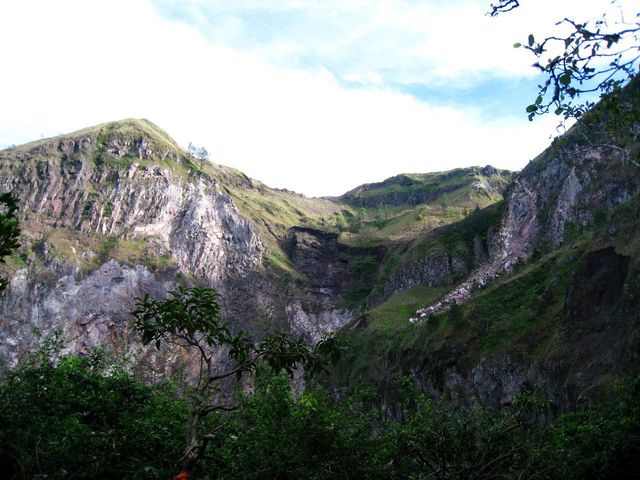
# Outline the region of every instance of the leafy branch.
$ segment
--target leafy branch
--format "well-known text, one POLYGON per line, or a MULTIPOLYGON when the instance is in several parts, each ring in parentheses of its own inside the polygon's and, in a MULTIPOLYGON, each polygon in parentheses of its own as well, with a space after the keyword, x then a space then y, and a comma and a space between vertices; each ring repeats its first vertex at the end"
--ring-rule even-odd
POLYGON ((498 14, 508 12, 515 9, 519 7, 519 0, 501 0, 495 4, 491 4, 491 10, 489 13, 490 16, 497 16, 498 14))
MULTIPOLYGON (((582 101, 581 96, 598 93, 602 99, 619 92, 624 85, 638 75, 638 65, 640 61, 640 13, 636 13, 634 20, 625 19, 621 13, 620 20, 609 20, 605 13, 595 21, 579 22, 569 18, 565 18, 556 23, 557 30, 567 30, 566 34, 549 36, 538 41, 533 34, 528 35, 527 43, 517 43, 513 46, 517 48, 523 47, 535 56, 534 66, 546 78, 538 87, 538 93, 535 100, 525 108, 529 119, 552 112, 558 115, 563 115, 565 119, 581 117, 594 106, 595 102, 588 99, 582 101)), ((520 6, 518 0, 502 0, 495 4, 491 4, 491 10, 488 14, 493 16, 516 9, 520 6)), ((612 0, 613 5, 619 0, 612 0)))
POLYGON ((261 365, 276 373, 285 370, 290 376, 298 366, 302 366, 308 371, 319 371, 331 360, 335 359, 341 352, 333 337, 327 337, 319 342, 315 347, 311 347, 301 340, 284 333, 269 335, 255 343, 246 332, 233 333, 221 319, 217 294, 212 289, 179 287, 170 293, 167 299, 161 301, 150 299, 148 295, 138 301, 133 312, 135 330, 140 333, 144 344, 154 344, 159 349, 164 342, 195 351, 199 359, 199 374, 190 396, 190 417, 183 456, 181 460, 182 478, 188 478, 194 467, 204 455, 208 444, 214 437, 212 432, 202 434, 199 427, 205 417, 212 412, 226 412, 236 410, 238 405, 220 400, 220 382, 233 378, 239 383, 245 374, 254 373, 261 365), (220 362, 215 353, 226 352, 227 362, 220 362))
POLYGON ((539 87, 539 92, 535 102, 527 107, 530 121, 534 116, 545 114, 552 110, 557 115, 563 114, 565 118, 579 118, 594 106, 594 102, 574 103, 576 99, 582 95, 597 92, 603 97, 619 90, 626 82, 637 74, 637 67, 640 60, 640 45, 637 40, 640 30, 640 22, 619 31, 608 30, 604 18, 596 21, 592 28, 588 23, 582 23, 566 18, 555 25, 570 25, 570 33, 565 37, 550 36, 537 43, 533 35, 529 35, 528 42, 524 47, 535 55, 537 60, 533 66, 548 77, 539 87), (559 55, 544 59, 546 54, 551 51, 562 51, 559 55))

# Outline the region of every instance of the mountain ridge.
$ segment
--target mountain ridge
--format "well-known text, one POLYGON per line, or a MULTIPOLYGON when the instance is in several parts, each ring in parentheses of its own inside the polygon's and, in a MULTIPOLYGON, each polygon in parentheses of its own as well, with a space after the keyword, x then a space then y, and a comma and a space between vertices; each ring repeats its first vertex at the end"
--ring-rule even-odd
MULTIPOLYGON (((581 371, 562 366, 567 376, 548 374, 529 361, 537 355, 547 357, 560 348, 576 348, 575 341, 553 341, 541 328, 557 333, 581 301, 573 279, 576 275, 601 290, 589 272, 607 258, 627 273, 622 288, 635 293, 632 278, 637 269, 636 257, 617 244, 602 242, 599 254, 594 243, 573 241, 576 233, 610 223, 621 207, 637 197, 639 176, 614 148, 590 145, 570 136, 549 148, 519 174, 482 166, 428 174, 401 174, 381 182, 360 186, 336 198, 310 198, 282 189, 273 189, 233 168, 196 161, 169 139, 165 132, 146 120, 121 120, 0 152, 0 190, 16 192, 22 205, 23 245, 3 269, 11 279, 10 292, 0 300, 0 356, 11 366, 37 341, 29 329, 34 325, 47 333, 61 327, 68 351, 81 352, 102 345, 128 349, 135 354, 138 371, 154 376, 190 370, 190 359, 176 350, 146 351, 130 334, 130 311, 136 296, 148 293, 160 299, 179 283, 211 286, 220 291, 224 315, 235 328, 249 329, 255 336, 283 328, 313 343, 332 330, 353 340, 355 348, 350 365, 342 363, 336 389, 371 382, 385 399, 395 376, 406 372, 422 390, 436 397, 459 387, 478 400, 493 405, 513 396, 528 381, 547 386, 563 409, 576 399, 561 389, 599 381, 603 372, 595 367, 582 371, 584 382, 570 378, 581 371), (515 312, 525 309, 513 324, 506 323, 505 312, 494 306, 498 297, 515 312), (408 322, 418 309, 439 304, 445 307, 432 310, 418 326, 408 322), (499 389, 478 391, 475 377, 496 379, 499 389), (495 336, 501 332, 525 353, 517 355, 495 336), (533 335, 549 347, 536 353, 526 336, 533 335), (536 324, 527 312, 540 310, 543 320, 536 324), (462 310, 444 311, 464 299, 462 310), (521 298, 509 300, 509 289, 520 292, 521 298), (562 295, 548 290, 552 284, 561 286, 562 295), (558 314, 565 299, 573 306, 558 314), (562 254, 574 258, 569 262, 561 262, 562 254), (96 298, 88 305, 79 299, 96 298)), ((615 305, 628 305, 617 289, 613 294, 615 305)), ((613 349, 622 340, 605 328, 613 349)), ((632 220, 627 218, 618 228, 624 230, 632 220)))
POLYGON ((284 190, 272 189, 232 168, 196 161, 147 120, 128 119, 94 126, 65 135, 37 141, 0 152, 0 189, 13 192, 20 198, 24 246, 9 260, 8 273, 13 277, 12 293, 2 300, 3 330, 7 342, 1 354, 13 364, 34 339, 28 331, 29 323, 61 327, 70 336, 82 331, 81 340, 69 342, 82 350, 98 344, 128 324, 126 308, 147 289, 160 296, 179 281, 202 282, 221 291, 226 316, 240 328, 260 329, 285 328, 311 340, 349 321, 371 293, 381 264, 388 260, 386 252, 398 250, 425 231, 455 221, 475 204, 472 178, 461 170, 461 195, 450 205, 406 205, 357 209, 336 199, 310 198, 284 190), (99 297, 95 309, 83 307, 66 298, 80 291, 99 297), (115 305, 108 297, 110 285, 119 285, 123 277, 131 293, 117 293, 125 301, 115 305), (23 318, 26 325, 17 327, 10 317, 23 318), (69 286, 59 294, 55 291, 63 284, 69 286), (372 235, 379 230, 385 232, 383 236, 372 235), (320 232, 331 232, 331 239, 320 232))

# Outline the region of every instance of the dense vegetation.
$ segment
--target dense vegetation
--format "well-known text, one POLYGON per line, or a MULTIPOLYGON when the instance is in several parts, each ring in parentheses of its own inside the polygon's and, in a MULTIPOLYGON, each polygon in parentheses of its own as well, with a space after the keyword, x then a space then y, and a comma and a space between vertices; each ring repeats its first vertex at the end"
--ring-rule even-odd
MULTIPOLYGON (((17 200, 8 193, 4 193, 0 195, 0 263, 5 263, 4 257, 10 255, 12 251, 16 249, 19 245, 18 240, 20 233, 20 229, 16 215, 17 209, 17 200)), ((0 277, 0 292, 6 288, 7 284, 6 279, 0 277)))
MULTIPOLYGON (((629 478, 640 466, 640 377, 618 384, 609 401, 558 417, 551 425, 545 420, 548 409, 544 403, 527 394, 496 413, 479 407, 453 406, 427 399, 415 392, 410 382, 402 381, 401 397, 393 411, 381 412, 373 394, 367 392, 339 401, 321 389, 310 389, 302 395, 293 396, 289 378, 285 373, 272 377, 258 377, 254 394, 243 394, 239 411, 209 417, 202 427, 216 432, 194 478, 257 479, 410 478, 414 479, 550 478, 576 479, 629 478)), ((55 362, 50 361, 51 342, 5 377, 0 387, 0 462, 5 465, 4 478, 171 478, 179 463, 188 412, 185 387, 180 381, 147 386, 131 376, 122 365, 99 351, 82 357, 65 355, 55 362)))

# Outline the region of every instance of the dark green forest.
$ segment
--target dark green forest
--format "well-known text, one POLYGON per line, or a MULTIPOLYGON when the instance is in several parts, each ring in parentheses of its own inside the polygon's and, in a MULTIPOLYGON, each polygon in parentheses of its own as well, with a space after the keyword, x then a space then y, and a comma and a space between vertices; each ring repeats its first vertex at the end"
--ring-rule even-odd
MULTIPOLYGON (((214 434, 192 477, 200 479, 432 479, 549 478, 576 479, 633 478, 640 467, 640 377, 619 382, 607 401, 549 420, 549 405, 532 391, 496 412, 475 405, 459 405, 427 399, 405 381, 401 402, 392 411, 381 409, 373 393, 365 391, 341 400, 319 386, 307 388, 305 394, 293 395, 290 378, 285 371, 276 375, 257 374, 254 394, 240 394, 239 408, 231 413, 213 413, 198 427, 214 434)), ((0 456, 6 478, 75 479, 172 478, 180 462, 189 415, 187 388, 179 379, 147 386, 126 372, 123 363, 100 351, 84 356, 62 356, 54 363, 50 359, 57 346, 54 338, 7 375, 0 387, 0 456)))

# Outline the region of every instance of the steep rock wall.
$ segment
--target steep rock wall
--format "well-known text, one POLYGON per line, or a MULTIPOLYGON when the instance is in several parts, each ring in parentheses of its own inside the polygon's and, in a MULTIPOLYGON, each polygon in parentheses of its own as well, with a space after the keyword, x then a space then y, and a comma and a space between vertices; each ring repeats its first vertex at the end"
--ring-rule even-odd
MULTIPOLYGON (((35 326, 47 337, 57 328, 64 332, 66 350, 80 352, 99 345, 118 344, 132 350, 141 349, 131 341, 130 312, 136 298, 148 294, 160 298, 179 283, 195 283, 214 287, 220 294, 225 319, 238 329, 249 329, 259 334, 266 331, 289 330, 311 341, 317 341, 326 331, 335 329, 350 319, 349 312, 337 309, 333 297, 328 299, 292 285, 284 286, 278 274, 263 266, 264 245, 254 225, 242 215, 224 186, 217 180, 196 170, 178 150, 135 124, 106 125, 83 134, 48 140, 0 153, 0 191, 10 191, 20 199, 24 262, 9 269, 12 279, 10 290, 0 300, 0 357, 10 366, 37 341, 32 331, 35 326)), ((145 359, 148 364, 157 366, 185 363, 178 352, 165 352, 145 359)))
POLYGON ((438 302, 418 311, 411 321, 421 321, 434 313, 446 310, 452 305, 463 303, 474 289, 483 286, 503 273, 511 270, 515 263, 528 259, 536 249, 557 248, 565 242, 568 229, 576 229, 593 224, 599 215, 606 217, 614 209, 640 192, 640 168, 628 160, 628 152, 638 147, 632 141, 621 147, 614 144, 615 139, 608 139, 612 144, 595 145, 581 140, 575 136, 560 140, 528 165, 515 179, 508 193, 505 213, 489 260, 471 273, 468 278, 438 302))

